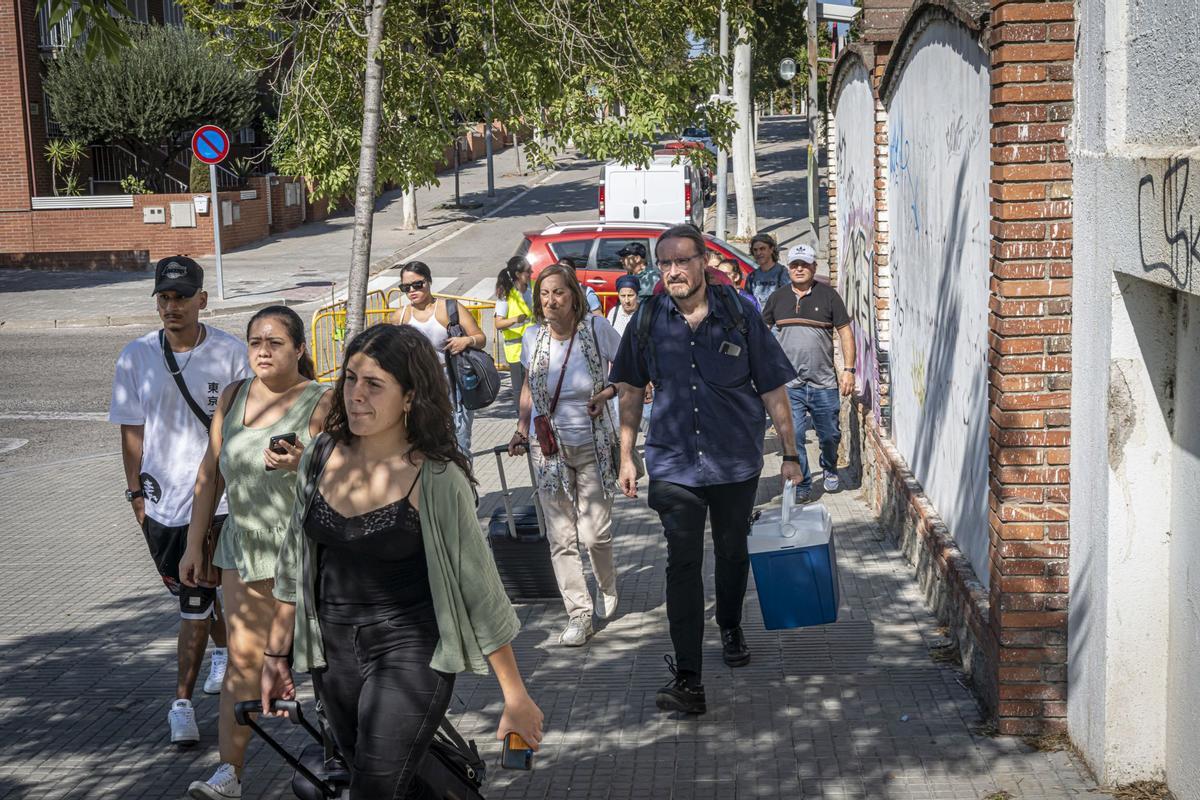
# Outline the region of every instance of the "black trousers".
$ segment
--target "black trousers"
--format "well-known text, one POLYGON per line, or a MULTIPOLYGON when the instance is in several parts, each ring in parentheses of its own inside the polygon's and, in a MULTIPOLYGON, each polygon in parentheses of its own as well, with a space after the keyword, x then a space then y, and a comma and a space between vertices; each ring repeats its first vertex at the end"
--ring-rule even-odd
POLYGON ((747 540, 758 480, 757 476, 742 482, 699 487, 690 487, 665 481, 650 480, 647 503, 660 515, 668 548, 666 600, 668 621, 678 669, 699 677, 702 673, 702 649, 705 605, 703 581, 704 535, 706 521, 710 517, 715 555, 716 620, 722 629, 740 625, 749 567, 747 540))
POLYGON ((326 717, 338 747, 351 771, 350 797, 354 800, 382 800, 405 797, 449 704, 455 676, 433 670, 428 664, 438 641, 437 625, 424 622, 416 624, 387 620, 371 624, 355 625, 320 622, 328 668, 313 673, 315 688, 325 707, 326 717))

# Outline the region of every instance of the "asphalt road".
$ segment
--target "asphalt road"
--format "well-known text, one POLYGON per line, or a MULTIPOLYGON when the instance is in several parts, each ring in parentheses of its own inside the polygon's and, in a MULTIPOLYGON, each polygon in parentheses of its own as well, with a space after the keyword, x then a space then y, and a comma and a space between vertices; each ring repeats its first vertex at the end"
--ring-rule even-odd
MULTIPOLYGON (((0 481, 14 470, 120 451, 117 429, 106 421, 113 367, 124 344, 153 329, 152 325, 0 333, 0 481)), ((525 231, 541 229, 552 222, 596 218, 596 186, 599 164, 578 162, 557 172, 499 212, 464 229, 430 248, 428 240, 403 255, 407 259, 420 249, 431 248, 420 255, 449 293, 485 293, 508 258, 515 252, 525 231)), ((249 314, 212 318, 208 323, 242 337, 249 314)), ((297 307, 307 321, 317 304, 297 307)), ((121 490, 121 476, 113 475, 114 491, 121 490)), ((146 297, 146 312, 153 313, 153 299, 146 297)))

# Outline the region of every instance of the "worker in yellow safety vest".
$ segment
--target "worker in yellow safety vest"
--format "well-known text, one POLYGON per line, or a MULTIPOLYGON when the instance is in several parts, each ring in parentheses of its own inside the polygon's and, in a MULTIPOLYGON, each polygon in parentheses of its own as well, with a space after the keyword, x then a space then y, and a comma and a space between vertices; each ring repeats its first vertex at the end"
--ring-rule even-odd
POLYGON ((505 360, 508 364, 514 403, 518 401, 525 377, 524 368, 521 362, 522 337, 526 329, 533 323, 532 300, 530 288, 532 269, 523 256, 514 256, 508 260, 506 267, 499 273, 496 286, 496 304, 494 312, 494 322, 503 339, 505 360))

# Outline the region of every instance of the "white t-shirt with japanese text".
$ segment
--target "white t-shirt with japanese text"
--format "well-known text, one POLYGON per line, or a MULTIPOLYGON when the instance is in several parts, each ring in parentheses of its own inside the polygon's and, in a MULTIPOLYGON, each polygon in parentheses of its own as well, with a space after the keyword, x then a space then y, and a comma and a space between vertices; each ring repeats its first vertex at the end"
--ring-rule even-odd
MULTIPOLYGON (((174 378, 168 371, 157 330, 130 342, 117 359, 109 412, 109 422, 125 425, 144 425, 141 481, 147 515, 163 526, 172 527, 187 525, 190 521, 193 495, 198 468, 208 445, 208 433, 185 400, 174 378)), ((229 383, 252 376, 245 343, 234 336, 206 325, 203 341, 190 352, 174 354, 192 398, 209 416, 215 411, 220 394, 229 383)), ((216 513, 227 514, 226 503, 223 497, 216 513)))

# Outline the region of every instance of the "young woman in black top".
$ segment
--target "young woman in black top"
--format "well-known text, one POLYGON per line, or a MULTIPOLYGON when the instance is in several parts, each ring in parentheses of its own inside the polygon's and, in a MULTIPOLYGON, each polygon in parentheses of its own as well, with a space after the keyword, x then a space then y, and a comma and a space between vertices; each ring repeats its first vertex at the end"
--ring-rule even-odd
POLYGON ((519 628, 475 519, 470 463, 457 446, 448 390, 440 360, 425 336, 412 327, 380 324, 361 332, 349 345, 324 436, 313 441, 301 463, 301 498, 312 497, 306 513, 300 498, 288 539, 280 552, 275 591, 280 603, 272 628, 262 678, 263 700, 295 697, 286 655, 294 643, 297 669, 310 669, 335 739, 351 770, 350 797, 356 799, 404 797, 448 706, 457 669, 493 669, 506 700, 497 737, 513 730, 536 749, 542 734, 542 713, 525 690, 510 643, 519 628))

